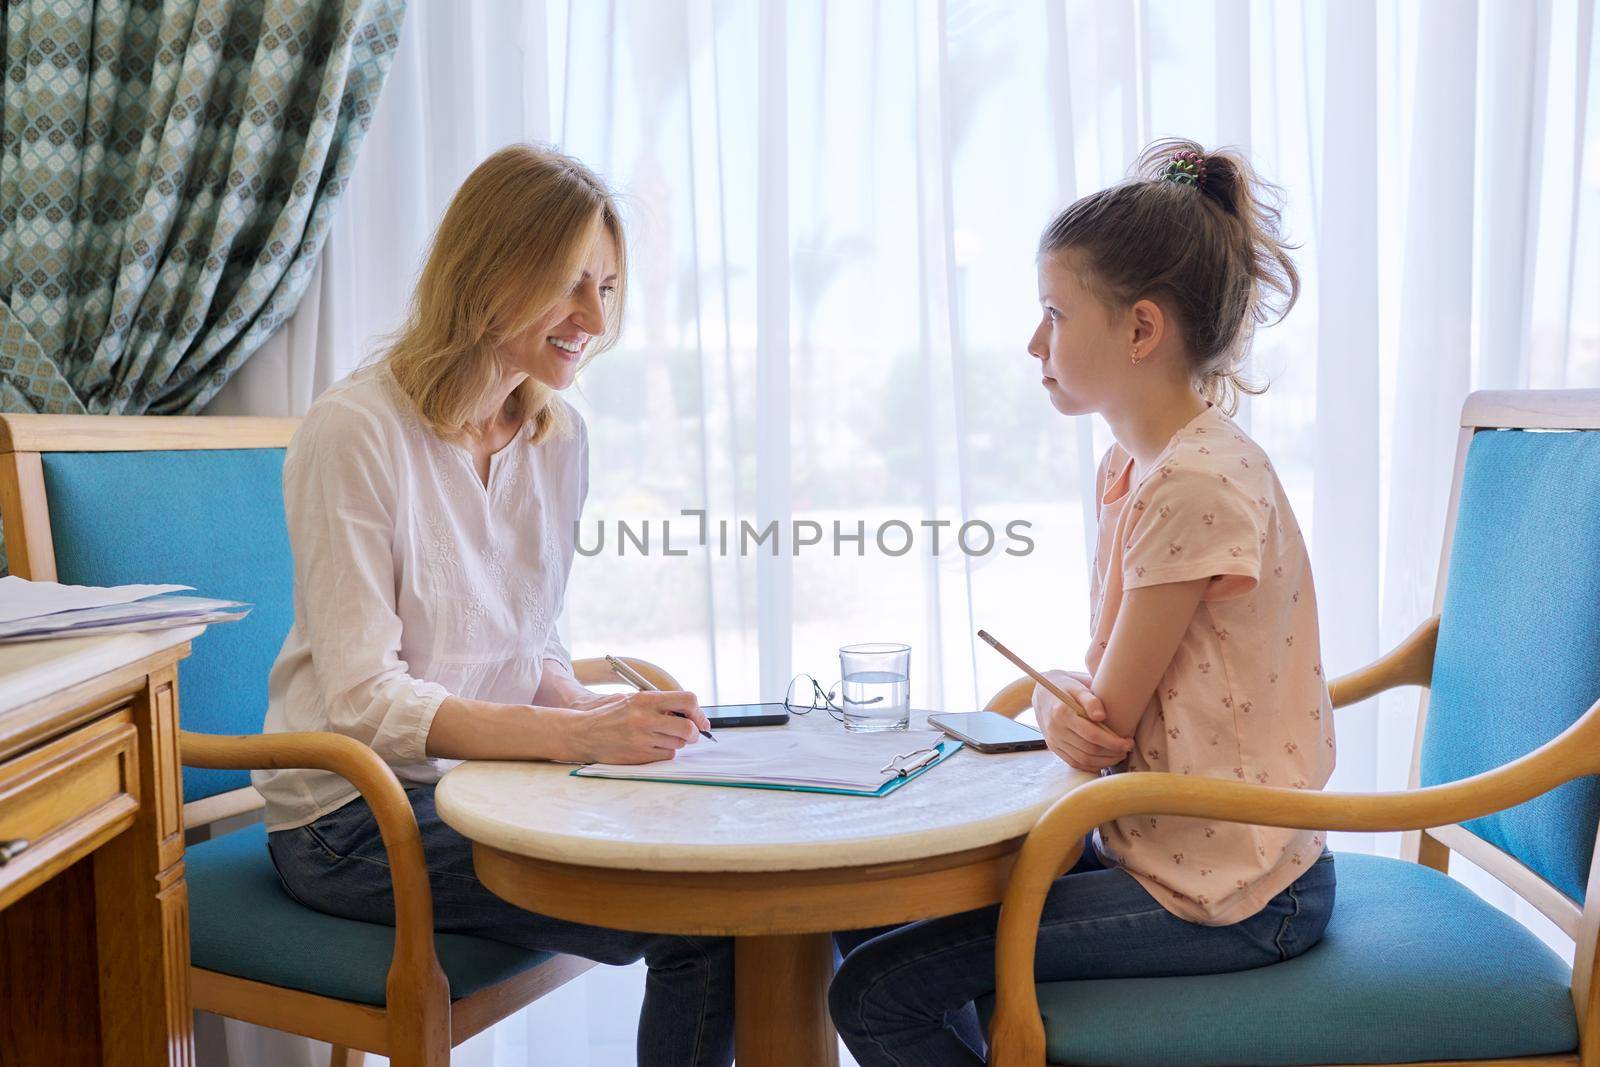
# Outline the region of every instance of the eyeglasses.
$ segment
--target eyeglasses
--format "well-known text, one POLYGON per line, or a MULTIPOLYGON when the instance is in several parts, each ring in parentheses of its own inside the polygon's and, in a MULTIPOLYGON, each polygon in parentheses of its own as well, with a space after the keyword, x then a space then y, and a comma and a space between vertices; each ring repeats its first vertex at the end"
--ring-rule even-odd
MULTIPOLYGON (((835 721, 843 722, 845 708, 833 698, 833 689, 824 689, 815 677, 803 671, 791 678, 783 705, 791 714, 804 715, 816 710, 825 709, 835 721)), ((880 695, 857 701, 845 701, 863 706, 881 702, 884 698, 880 695)), ((833 687, 842 688, 842 681, 833 687)))
POLYGON ((801 672, 791 679, 783 702, 787 711, 796 715, 806 715, 816 710, 825 710, 837 721, 843 722, 843 708, 833 700, 829 691, 825 690, 812 674, 801 672))

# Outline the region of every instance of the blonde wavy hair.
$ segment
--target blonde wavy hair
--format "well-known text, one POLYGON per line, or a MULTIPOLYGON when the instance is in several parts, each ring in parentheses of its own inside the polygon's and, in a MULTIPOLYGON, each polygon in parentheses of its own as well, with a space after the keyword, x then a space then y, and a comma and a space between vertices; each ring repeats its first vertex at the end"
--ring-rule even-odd
MULTIPOLYGON (((443 439, 457 440, 474 436, 473 416, 490 402, 500 375, 498 348, 536 325, 574 285, 602 232, 609 232, 617 250, 617 283, 607 302, 605 332, 593 340, 583 365, 615 343, 622 321, 627 261, 623 230, 612 194, 595 174, 577 160, 545 148, 520 144, 499 150, 477 166, 456 193, 434 235, 404 323, 379 356, 425 423, 443 439)), ((535 443, 570 429, 571 415, 549 387, 528 377, 506 401, 510 416, 532 424, 531 440, 535 443)))

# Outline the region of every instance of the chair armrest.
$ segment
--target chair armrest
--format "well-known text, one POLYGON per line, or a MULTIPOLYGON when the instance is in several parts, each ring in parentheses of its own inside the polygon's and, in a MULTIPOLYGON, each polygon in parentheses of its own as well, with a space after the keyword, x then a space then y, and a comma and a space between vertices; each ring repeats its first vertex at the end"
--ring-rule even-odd
MULTIPOLYGON (((586 686, 600 684, 629 684, 626 680, 615 673, 603 657, 574 660, 572 664, 574 678, 581 684, 586 686)), ((661 690, 677 691, 682 688, 675 678, 660 666, 642 659, 620 655, 618 658, 636 670, 647 680, 661 690)))
POLYGON ((1031 678, 1024 676, 1009 683, 994 695, 985 706, 983 710, 995 712, 1013 719, 1032 707, 1032 697, 1036 684, 1031 678))
POLYGON ((997 997, 990 1039, 991 1067, 1036 1067, 1044 1062, 1045 1034, 1039 1013, 1033 970, 1037 930, 1045 898, 1064 858, 1094 828, 1120 816, 1167 815, 1293 828, 1353 831, 1413 830, 1463 822, 1520 804, 1576 777, 1600 772, 1600 704, 1598 700, 1565 732, 1530 754, 1480 775, 1428 788, 1371 794, 1328 793, 1166 773, 1136 772, 1104 777, 1072 790, 1053 804, 1031 829, 1012 871, 1000 912, 996 958, 997 997))
MULTIPOLYGON (((1437 614, 1424 622, 1395 648, 1371 664, 1329 682, 1330 698, 1335 709, 1360 702, 1389 689, 1407 685, 1428 685, 1431 679, 1440 618, 1437 614)), ((1009 683, 992 697, 984 708, 1013 718, 1030 706, 1035 683, 1030 678, 1022 677, 1009 683)))
POLYGON ((435 953, 431 894, 418 824, 405 792, 393 770, 369 747, 350 737, 326 732, 279 733, 244 736, 226 736, 179 731, 180 759, 186 765, 216 769, 286 769, 313 768, 340 774, 358 790, 374 814, 389 860, 395 903, 395 950, 386 985, 389 1011, 423 1012, 429 998, 448 1000, 449 988, 435 953))
POLYGON ((1337 708, 1360 702, 1389 689, 1406 685, 1428 686, 1431 681, 1440 617, 1435 614, 1422 624, 1394 649, 1371 664, 1331 681, 1329 687, 1333 706, 1337 708))

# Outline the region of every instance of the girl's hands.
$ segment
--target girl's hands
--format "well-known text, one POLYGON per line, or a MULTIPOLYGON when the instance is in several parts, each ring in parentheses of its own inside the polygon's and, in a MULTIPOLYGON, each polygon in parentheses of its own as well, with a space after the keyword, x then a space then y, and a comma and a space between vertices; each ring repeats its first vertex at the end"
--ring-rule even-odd
POLYGON ((709 722, 700 710, 695 694, 678 691, 648 691, 615 696, 587 709, 580 708, 574 727, 573 741, 579 761, 622 764, 639 764, 671 759, 677 750, 700 739, 700 729, 709 729, 709 722))
POLYGON ((1066 704, 1042 686, 1035 686, 1032 703, 1049 749, 1074 768, 1094 773, 1122 762, 1133 747, 1132 740, 1119 735, 1103 725, 1107 715, 1103 703, 1090 687, 1088 676, 1053 669, 1044 675, 1074 701, 1066 704))

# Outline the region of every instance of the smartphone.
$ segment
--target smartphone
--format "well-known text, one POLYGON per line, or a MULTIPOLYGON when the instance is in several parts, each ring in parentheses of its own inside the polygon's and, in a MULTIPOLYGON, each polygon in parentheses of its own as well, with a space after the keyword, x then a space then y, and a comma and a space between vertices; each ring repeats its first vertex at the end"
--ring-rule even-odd
POLYGON ((762 704, 716 705, 702 707, 701 711, 706 715, 712 728, 717 729, 751 726, 785 725, 789 718, 788 710, 782 702, 762 704))
POLYGON ((1039 731, 996 712, 981 712, 932 714, 927 721, 951 736, 963 741, 979 752, 1003 752, 1045 748, 1047 743, 1039 731))

